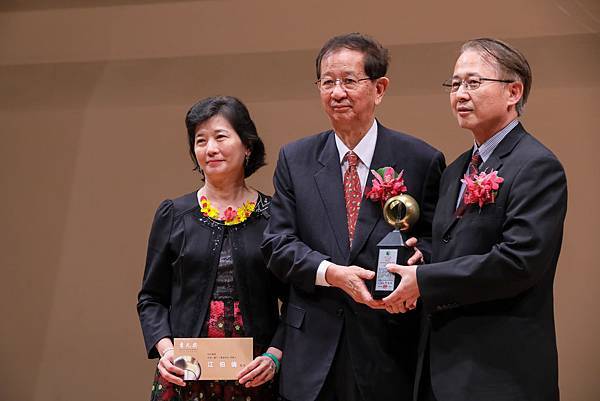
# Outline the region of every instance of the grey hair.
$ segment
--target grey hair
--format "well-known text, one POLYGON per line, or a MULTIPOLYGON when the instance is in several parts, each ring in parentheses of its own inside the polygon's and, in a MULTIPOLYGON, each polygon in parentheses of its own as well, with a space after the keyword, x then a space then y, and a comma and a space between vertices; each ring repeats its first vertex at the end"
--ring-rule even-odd
POLYGON ((509 44, 497 39, 489 38, 479 38, 468 41, 462 45, 460 53, 470 50, 474 50, 478 52, 485 58, 497 66, 501 73, 505 74, 507 78, 520 81, 523 85, 523 93, 521 98, 516 105, 516 110, 519 116, 521 115, 528 98, 531 89, 532 81, 532 74, 530 65, 523 54, 518 50, 509 44))

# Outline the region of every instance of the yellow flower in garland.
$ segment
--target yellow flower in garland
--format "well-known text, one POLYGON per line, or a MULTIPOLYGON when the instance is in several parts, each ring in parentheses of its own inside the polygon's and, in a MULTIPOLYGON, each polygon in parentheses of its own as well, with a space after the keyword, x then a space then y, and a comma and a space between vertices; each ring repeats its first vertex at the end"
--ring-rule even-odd
POLYGON ((245 220, 247 218, 251 215, 254 210, 256 205, 255 202, 250 201, 246 201, 238 210, 238 216, 241 221, 245 220))
POLYGON ((236 215, 232 224, 236 224, 245 220, 246 219, 246 215, 243 206, 239 208, 238 207, 236 214, 236 215))
POLYGON ((225 225, 232 225, 244 222, 247 218, 251 215, 255 208, 255 202, 247 201, 235 211, 232 207, 228 207, 225 211, 222 219, 225 225))
POLYGON ((217 220, 219 219, 223 221, 225 225, 232 225, 244 222, 251 215, 254 210, 256 205, 255 202, 249 201, 246 202, 235 211, 231 206, 227 208, 220 218, 220 212, 216 208, 212 206, 209 200, 204 195, 200 199, 201 213, 205 216, 217 220))
POLYGON ((201 209, 201 213, 205 216, 209 217, 213 219, 218 219, 220 214, 218 210, 212 206, 209 200, 204 196, 202 196, 200 200, 201 209))

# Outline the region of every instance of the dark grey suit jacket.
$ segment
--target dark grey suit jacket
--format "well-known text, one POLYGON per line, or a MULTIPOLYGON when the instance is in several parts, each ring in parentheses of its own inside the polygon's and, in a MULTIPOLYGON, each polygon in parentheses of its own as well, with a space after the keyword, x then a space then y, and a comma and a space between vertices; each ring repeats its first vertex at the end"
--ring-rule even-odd
MULTIPOLYGON (((341 265, 355 265, 375 270, 377 257, 376 245, 392 228, 383 220, 381 204, 362 199, 352 250, 349 245, 340 161, 333 132, 328 131, 293 143, 281 148, 274 178, 275 191, 271 207, 272 216, 265 232, 263 247, 271 271, 283 281, 291 283, 289 303, 284 319, 287 324, 281 374, 280 391, 285 398, 295 401, 312 401, 317 397, 331 366, 343 329, 351 351, 352 366, 348 370, 353 372, 365 401, 407 399, 412 393, 416 358, 418 315, 415 311, 402 317, 356 303, 338 288, 315 286, 316 270, 324 258, 341 265)), ((372 170, 389 165, 397 171, 403 170, 408 193, 416 199, 422 210, 421 219, 409 234, 420 238, 424 252, 428 255, 432 221, 441 173, 445 165, 443 155, 422 141, 407 135, 389 130, 379 124, 377 142, 371 165, 372 170)), ((371 185, 371 173, 367 185, 371 185)))
POLYGON ((567 203, 567 188, 564 170, 555 155, 529 134, 518 124, 500 143, 480 170, 497 170, 503 179, 495 203, 486 205, 480 210, 478 205, 470 205, 461 219, 454 217, 460 182, 471 156, 471 150, 467 151, 448 167, 442 176, 439 199, 433 223, 432 263, 417 268, 417 277, 425 313, 425 329, 420 348, 420 368, 426 346, 430 351, 430 369, 432 388, 439 401, 558 401, 557 358, 553 311, 553 280, 561 246, 567 203))

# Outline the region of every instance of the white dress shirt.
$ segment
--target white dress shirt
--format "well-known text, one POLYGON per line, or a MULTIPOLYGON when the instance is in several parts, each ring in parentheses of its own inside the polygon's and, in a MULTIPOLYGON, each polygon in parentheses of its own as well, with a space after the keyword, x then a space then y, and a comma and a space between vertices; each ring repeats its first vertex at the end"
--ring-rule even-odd
MULTIPOLYGON (((351 150, 358 156, 357 172, 360 180, 361 192, 364 193, 377 140, 377 123, 374 119, 372 126, 358 144, 353 149, 349 149, 335 133, 335 141, 339 156, 342 176, 343 177, 348 167, 348 162, 344 158, 347 152, 351 150)), ((330 286, 325 277, 326 272, 331 262, 327 260, 323 260, 319 265, 316 276, 315 285, 330 286)))

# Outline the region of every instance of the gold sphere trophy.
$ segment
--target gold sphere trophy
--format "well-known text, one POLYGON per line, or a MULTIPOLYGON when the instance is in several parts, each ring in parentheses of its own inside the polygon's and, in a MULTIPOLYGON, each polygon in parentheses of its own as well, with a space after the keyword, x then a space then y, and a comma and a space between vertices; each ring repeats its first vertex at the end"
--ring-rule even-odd
POLYGON ((387 223, 394 227, 394 230, 389 233, 377 244, 378 252, 378 260, 376 272, 375 281, 371 291, 373 299, 382 299, 391 293, 399 284, 401 277, 387 270, 386 265, 390 263, 406 265, 407 261, 413 253, 412 249, 405 244, 404 232, 406 231, 418 221, 420 212, 418 204, 414 198, 406 194, 402 194, 390 198, 386 201, 383 207, 383 216, 387 223))

